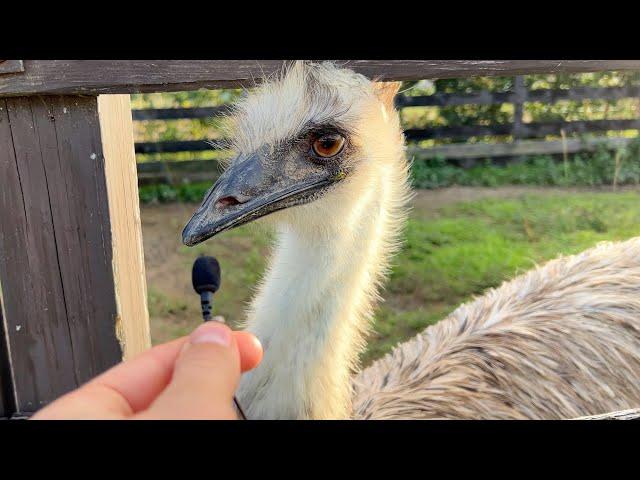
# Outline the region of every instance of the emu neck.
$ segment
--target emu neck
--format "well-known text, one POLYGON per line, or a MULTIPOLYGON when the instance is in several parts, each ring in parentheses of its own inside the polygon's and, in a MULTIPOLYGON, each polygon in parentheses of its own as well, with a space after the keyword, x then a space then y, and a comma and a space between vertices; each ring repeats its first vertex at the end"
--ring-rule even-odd
POLYGON ((347 418, 351 411, 351 375, 358 362, 358 357, 365 345, 364 338, 369 326, 377 282, 386 267, 385 259, 396 234, 396 223, 391 222, 393 201, 398 195, 390 181, 382 177, 361 189, 357 199, 347 200, 319 208, 326 211, 322 229, 304 229, 288 223, 280 227, 278 242, 264 281, 253 303, 247 329, 255 333, 263 344, 265 354, 261 365, 255 370, 244 375, 238 394, 249 418, 276 419, 313 419, 347 418))

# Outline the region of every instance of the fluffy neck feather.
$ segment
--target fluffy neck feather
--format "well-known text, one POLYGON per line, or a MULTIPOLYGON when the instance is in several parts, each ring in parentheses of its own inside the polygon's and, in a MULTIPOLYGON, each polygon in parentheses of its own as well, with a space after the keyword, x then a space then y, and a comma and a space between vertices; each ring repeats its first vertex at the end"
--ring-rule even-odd
POLYGON ((347 418, 351 412, 351 374, 357 367, 359 353, 363 350, 379 283, 387 269, 388 259, 397 245, 398 234, 403 224, 405 202, 408 197, 407 170, 399 127, 386 125, 372 140, 375 154, 371 154, 368 166, 351 179, 345 180, 328 199, 324 198, 304 207, 306 215, 278 223, 278 242, 268 270, 250 311, 247 329, 256 334, 263 344, 265 353, 262 363, 257 369, 244 375, 238 393, 239 399, 251 419, 313 419, 347 418))

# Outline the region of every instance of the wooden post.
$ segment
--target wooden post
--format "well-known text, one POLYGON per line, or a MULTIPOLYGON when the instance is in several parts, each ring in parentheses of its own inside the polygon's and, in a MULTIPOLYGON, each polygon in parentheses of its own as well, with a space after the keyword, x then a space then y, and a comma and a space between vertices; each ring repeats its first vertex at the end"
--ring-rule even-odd
POLYGON ((120 361, 124 353, 128 356, 149 346, 144 274, 130 112, 124 98, 117 96, 98 100, 96 96, 34 96, 0 99, 0 264, 0 289, 2 293, 4 334, 11 373, 9 393, 14 415, 29 414, 120 361))
POLYGON ((514 98, 513 102, 514 106, 514 114, 513 129, 512 133, 514 141, 522 139, 524 135, 523 128, 523 105, 526 98, 527 91, 523 76, 516 76, 514 79, 514 98))
POLYGON ((145 274, 137 175, 137 167, 134 149, 133 126, 129 94, 122 95, 102 95, 98 97, 98 107, 105 164, 111 224, 115 291, 118 304, 118 316, 116 320, 116 333, 123 349, 123 358, 128 359, 151 346, 145 274))
MULTIPOLYGON (((524 137, 523 112, 523 105, 526 98, 527 91, 523 76, 516 76, 514 79, 514 98, 513 102, 514 106, 514 117, 512 134, 513 138, 513 142, 517 142, 524 137)), ((523 162, 525 158, 524 156, 513 157, 513 162, 523 162)))

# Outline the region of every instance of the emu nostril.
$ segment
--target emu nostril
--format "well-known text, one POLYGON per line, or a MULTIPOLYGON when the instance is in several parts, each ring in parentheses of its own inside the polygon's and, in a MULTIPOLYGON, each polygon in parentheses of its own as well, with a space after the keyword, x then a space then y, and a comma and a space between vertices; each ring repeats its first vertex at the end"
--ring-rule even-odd
POLYGON ((237 205, 242 203, 244 203, 240 201, 235 197, 231 196, 227 196, 220 199, 216 202, 216 207, 219 208, 225 208, 230 206, 237 205))

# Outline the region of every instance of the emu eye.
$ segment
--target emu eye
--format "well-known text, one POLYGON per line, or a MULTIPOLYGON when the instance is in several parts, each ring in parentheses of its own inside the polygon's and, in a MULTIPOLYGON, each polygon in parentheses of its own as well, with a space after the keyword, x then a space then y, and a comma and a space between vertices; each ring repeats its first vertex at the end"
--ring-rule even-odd
POLYGON ((315 139, 312 145, 313 152, 318 156, 324 158, 333 157, 342 151, 345 141, 344 137, 338 134, 327 134, 315 139))

